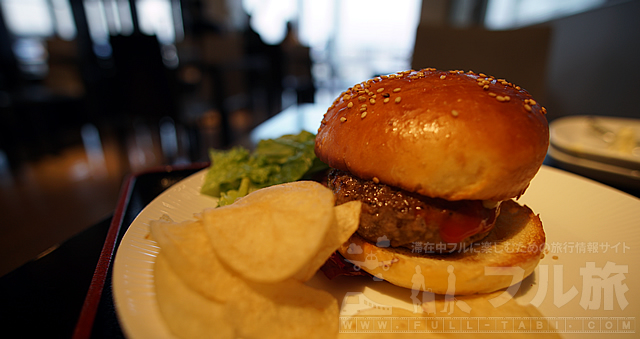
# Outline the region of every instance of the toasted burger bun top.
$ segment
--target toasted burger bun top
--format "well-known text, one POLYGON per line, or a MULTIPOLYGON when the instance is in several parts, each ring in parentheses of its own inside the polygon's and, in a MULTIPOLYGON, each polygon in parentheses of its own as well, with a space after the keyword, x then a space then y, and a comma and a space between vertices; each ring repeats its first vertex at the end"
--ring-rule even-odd
POLYGON ((545 115, 546 111, 524 90, 504 80, 470 72, 424 69, 419 71, 407 71, 368 80, 353 87, 342 93, 329 108, 323 119, 317 135, 315 149, 317 156, 329 166, 350 172, 361 178, 380 182, 424 195, 451 200, 504 200, 522 195, 543 162, 549 143, 548 124, 545 115))

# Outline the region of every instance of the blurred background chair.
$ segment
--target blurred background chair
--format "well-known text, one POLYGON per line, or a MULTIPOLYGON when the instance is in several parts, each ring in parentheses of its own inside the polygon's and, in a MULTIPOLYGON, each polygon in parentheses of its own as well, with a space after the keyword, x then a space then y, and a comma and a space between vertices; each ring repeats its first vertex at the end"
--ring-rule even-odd
POLYGON ((546 73, 552 35, 552 28, 547 26, 509 30, 492 30, 476 27, 468 28, 436 27, 425 25, 420 25, 417 31, 412 63, 414 69, 429 67, 446 70, 457 69, 466 71, 471 70, 484 73, 499 78, 503 78, 528 90, 534 97, 543 103, 546 92, 546 73))

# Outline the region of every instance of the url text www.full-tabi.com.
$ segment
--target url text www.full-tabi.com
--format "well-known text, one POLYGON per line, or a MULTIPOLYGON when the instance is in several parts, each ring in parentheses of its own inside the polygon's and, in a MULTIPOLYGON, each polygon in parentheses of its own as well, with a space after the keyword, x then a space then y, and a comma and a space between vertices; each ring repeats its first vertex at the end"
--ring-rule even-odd
POLYGON ((362 316, 360 317, 340 317, 340 325, 339 329, 341 333, 612 333, 636 333, 636 317, 454 317, 440 318, 418 317, 370 316, 362 316))

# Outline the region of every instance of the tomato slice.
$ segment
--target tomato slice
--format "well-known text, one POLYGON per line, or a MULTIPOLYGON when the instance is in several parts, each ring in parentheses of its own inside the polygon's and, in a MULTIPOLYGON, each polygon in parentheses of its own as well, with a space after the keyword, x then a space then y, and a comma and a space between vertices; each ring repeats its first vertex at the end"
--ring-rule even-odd
POLYGON ((416 212, 426 220, 437 223, 439 227, 440 238, 447 243, 459 243, 471 236, 488 231, 493 227, 496 218, 499 212, 499 206, 492 209, 488 209, 483 206, 482 201, 456 201, 443 204, 437 208, 420 210, 416 212))

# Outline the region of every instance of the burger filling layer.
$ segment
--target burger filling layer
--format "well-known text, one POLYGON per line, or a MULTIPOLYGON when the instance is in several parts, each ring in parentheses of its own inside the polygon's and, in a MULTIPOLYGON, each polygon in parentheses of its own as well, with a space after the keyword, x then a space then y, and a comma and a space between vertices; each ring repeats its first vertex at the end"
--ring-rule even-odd
POLYGON ((499 205, 487 209, 480 200, 449 201, 442 199, 428 197, 372 181, 358 178, 345 171, 333 169, 328 176, 328 186, 335 193, 336 206, 356 199, 363 202, 359 228, 357 232, 363 238, 374 243, 384 243, 385 241, 393 247, 405 247, 410 249, 437 252, 449 252, 464 248, 486 236, 493 226, 499 212, 499 205))

